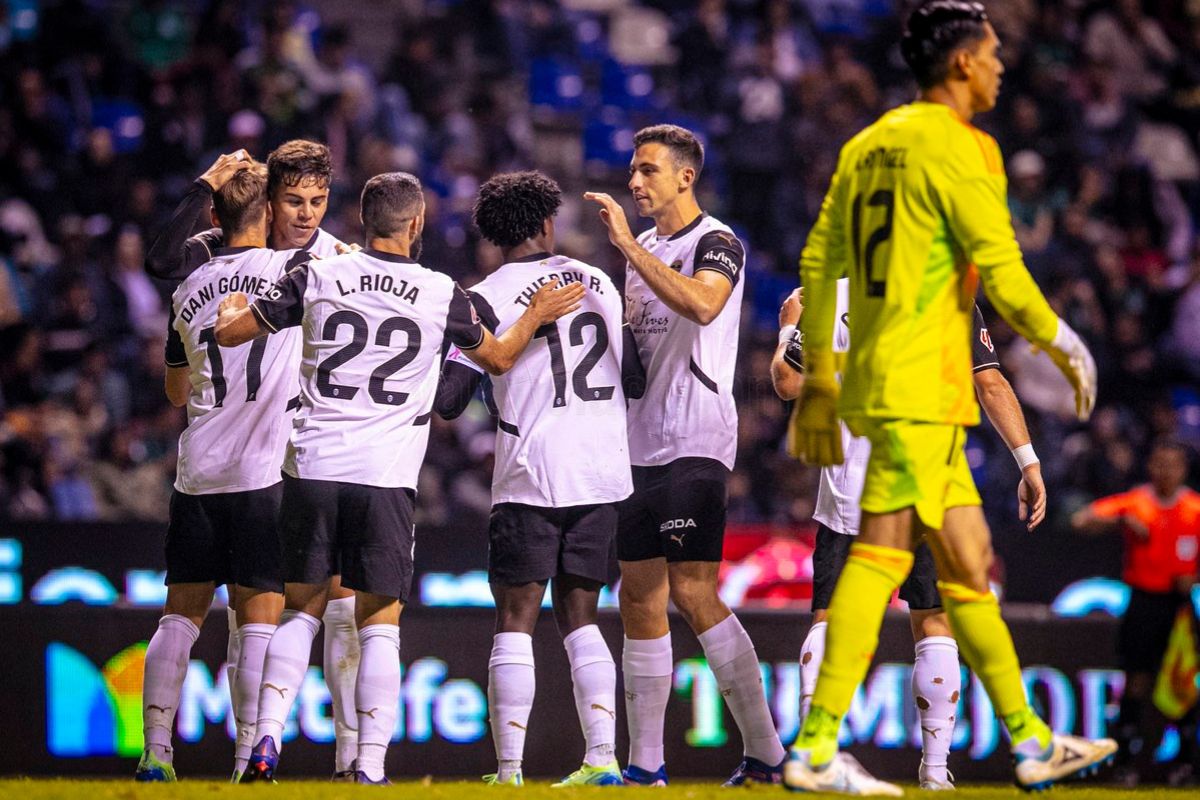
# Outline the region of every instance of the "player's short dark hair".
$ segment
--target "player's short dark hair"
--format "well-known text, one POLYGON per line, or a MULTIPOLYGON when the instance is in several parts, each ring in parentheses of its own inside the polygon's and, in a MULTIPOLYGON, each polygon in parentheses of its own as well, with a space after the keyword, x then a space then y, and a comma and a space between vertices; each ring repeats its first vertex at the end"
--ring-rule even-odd
POLYGON ((921 88, 928 88, 943 82, 949 74, 951 55, 958 49, 969 46, 985 38, 988 19, 984 5, 972 0, 931 0, 916 7, 909 16, 900 43, 901 53, 921 88))
POLYGON ((561 204, 561 189, 553 179, 537 170, 494 175, 480 187, 473 209, 473 220, 484 239, 500 247, 512 247, 540 234, 546 220, 554 216, 561 204))
POLYGON ((325 145, 314 141, 297 139, 286 142, 268 154, 267 165, 269 176, 267 191, 272 198, 281 186, 293 187, 315 185, 321 188, 329 188, 332 178, 332 163, 329 148, 325 145))
POLYGON ((222 230, 226 235, 241 232, 265 215, 267 200, 268 168, 259 162, 253 162, 251 166, 238 172, 213 194, 213 207, 222 230))
POLYGON ((367 238, 378 237, 384 238, 392 236, 420 212, 424 201, 422 186, 418 178, 408 173, 400 172, 378 174, 367 181, 362 191, 360 203, 361 214, 367 238))
POLYGON ((633 141, 635 149, 647 143, 658 143, 667 147, 677 168, 688 166, 694 168, 698 177, 702 170, 704 162, 704 148, 697 136, 691 130, 672 124, 660 124, 643 128, 636 133, 633 141))

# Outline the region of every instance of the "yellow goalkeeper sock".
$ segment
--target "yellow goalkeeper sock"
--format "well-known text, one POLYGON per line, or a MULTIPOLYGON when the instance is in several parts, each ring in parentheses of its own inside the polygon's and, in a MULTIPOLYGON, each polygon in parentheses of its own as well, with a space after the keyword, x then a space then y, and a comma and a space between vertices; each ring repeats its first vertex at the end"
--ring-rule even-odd
POLYGON ((864 678, 878 643, 879 630, 884 612, 893 593, 908 575, 913 563, 913 554, 905 550, 856 542, 852 546, 845 566, 839 578, 830 604, 825 653, 821 666, 810 713, 811 726, 806 721, 795 746, 813 750, 812 763, 818 765, 825 763, 836 753, 838 724, 850 705, 854 692, 864 678))
POLYGON ((981 593, 957 583, 938 581, 938 587, 960 650, 968 664, 983 684, 999 716, 1004 720, 1014 746, 1032 737, 1044 748, 1050 744, 1051 731, 1029 706, 1018 660, 1009 630, 1001 617, 998 601, 992 592, 981 593))

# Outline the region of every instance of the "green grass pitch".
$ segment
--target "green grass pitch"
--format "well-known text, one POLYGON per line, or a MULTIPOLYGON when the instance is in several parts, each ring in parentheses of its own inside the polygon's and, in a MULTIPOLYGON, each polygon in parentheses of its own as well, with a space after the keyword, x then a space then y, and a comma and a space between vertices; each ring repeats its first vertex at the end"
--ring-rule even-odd
MULTIPOLYGON (((180 800, 208 800, 212 798, 274 798, 292 800, 340 800, 344 798, 403 798, 407 800, 471 800, 495 793, 501 798, 532 800, 563 800, 576 797, 599 798, 611 792, 630 799, 665 800, 728 800, 739 792, 748 792, 760 800, 766 796, 797 797, 779 789, 759 786, 741 790, 722 789, 718 783, 681 782, 664 789, 634 788, 607 788, 551 789, 548 782, 533 781, 522 788, 486 787, 480 782, 448 781, 399 781, 392 788, 347 786, 318 781, 294 781, 274 786, 235 786, 218 782, 187 780, 174 785, 139 785, 128 780, 0 779, 0 798, 16 800, 180 800)), ((961 787, 952 797, 964 800, 1015 800, 1028 796, 1052 800, 1118 800, 1122 798, 1167 799, 1200 798, 1200 789, 1120 789, 1100 785, 1076 784, 1057 787, 1042 795, 1027 795, 1013 787, 998 785, 961 787)), ((936 797, 913 786, 906 786, 906 797, 936 797)))

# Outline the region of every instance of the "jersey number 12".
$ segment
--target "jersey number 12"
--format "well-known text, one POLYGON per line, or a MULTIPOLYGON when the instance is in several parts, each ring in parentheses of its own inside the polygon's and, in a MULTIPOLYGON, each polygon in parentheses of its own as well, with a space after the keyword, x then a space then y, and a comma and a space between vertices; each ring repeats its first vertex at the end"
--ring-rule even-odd
MULTIPOLYGON (((581 313, 572 320, 569 329, 570 345, 577 347, 583 344, 583 330, 587 327, 594 327, 595 339, 591 347, 577 366, 572 376, 572 388, 576 396, 585 401, 609 400, 614 396, 615 386, 592 387, 588 385, 588 375, 608 350, 609 341, 604 319, 599 313, 589 311, 581 313)), ((539 327, 533 338, 545 338, 548 346, 555 393, 554 408, 565 407, 566 377, 567 371, 561 339, 557 324, 552 322, 539 327)))

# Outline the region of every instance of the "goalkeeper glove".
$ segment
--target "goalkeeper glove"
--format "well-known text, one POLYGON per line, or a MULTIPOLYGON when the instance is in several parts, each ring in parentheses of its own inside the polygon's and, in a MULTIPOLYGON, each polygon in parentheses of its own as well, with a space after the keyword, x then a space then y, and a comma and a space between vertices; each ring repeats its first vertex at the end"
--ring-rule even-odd
POLYGON ((830 466, 842 463, 843 457, 841 433, 837 412, 837 402, 840 389, 831 369, 816 371, 810 371, 794 408, 789 427, 788 447, 791 454, 807 463, 822 466, 830 466))
POLYGON ((1087 421, 1095 406, 1097 390, 1097 369, 1094 359, 1082 339, 1065 321, 1060 318, 1056 335, 1052 343, 1046 349, 1047 353, 1074 388, 1076 396, 1076 406, 1077 416, 1080 421, 1087 421))

